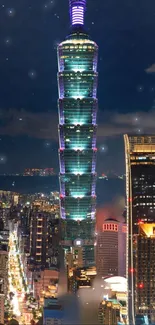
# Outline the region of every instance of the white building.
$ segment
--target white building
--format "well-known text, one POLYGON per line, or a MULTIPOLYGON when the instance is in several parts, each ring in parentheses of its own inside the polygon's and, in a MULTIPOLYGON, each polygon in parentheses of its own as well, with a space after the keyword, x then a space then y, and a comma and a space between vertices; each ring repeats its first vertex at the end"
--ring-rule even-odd
POLYGON ((115 276, 121 276, 125 277, 126 275, 126 224, 118 221, 112 218, 107 218, 104 222, 102 226, 102 231, 98 232, 97 236, 96 257, 96 261, 97 273, 98 277, 115 276))

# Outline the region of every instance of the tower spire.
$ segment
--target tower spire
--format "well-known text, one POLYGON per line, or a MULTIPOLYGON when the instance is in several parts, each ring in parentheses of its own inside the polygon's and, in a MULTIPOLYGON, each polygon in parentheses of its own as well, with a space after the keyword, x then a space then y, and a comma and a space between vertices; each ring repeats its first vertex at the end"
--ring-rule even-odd
POLYGON ((84 25, 84 15, 86 8, 86 0, 69 0, 70 12, 70 16, 71 24, 72 26, 79 25, 84 25))

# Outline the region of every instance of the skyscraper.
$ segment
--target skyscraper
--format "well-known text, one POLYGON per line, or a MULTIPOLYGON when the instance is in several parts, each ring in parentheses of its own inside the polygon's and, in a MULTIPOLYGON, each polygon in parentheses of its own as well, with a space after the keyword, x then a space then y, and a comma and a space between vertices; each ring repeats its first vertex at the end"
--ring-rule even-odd
POLYGON ((136 268, 135 279, 137 290, 136 299, 137 297, 136 311, 136 315, 143 315, 143 316, 147 315, 150 322, 153 323, 155 322, 155 287, 154 283, 155 265, 155 223, 147 223, 139 222, 139 233, 137 237, 135 246, 136 252, 136 268))
MULTIPOLYGON (((127 205, 127 267, 128 289, 128 308, 129 324, 135 324, 135 318, 137 311, 147 315, 150 308, 147 298, 147 290, 145 290, 145 298, 142 303, 138 296, 141 288, 143 275, 140 283, 137 283, 137 273, 139 268, 137 265, 140 265, 140 260, 137 264, 137 255, 140 259, 143 258, 139 251, 140 247, 139 243, 138 231, 140 223, 146 223, 150 224, 155 222, 155 136, 132 136, 124 135, 125 144, 126 164, 126 183, 127 205)), ((145 262, 141 264, 140 272, 144 275, 144 268, 146 268, 149 261, 146 253, 145 262)))
POLYGON ((117 276, 125 276, 126 272, 125 256, 126 254, 126 224, 117 220, 113 218, 107 218, 103 223, 102 228, 97 233, 96 259, 97 274, 99 278, 105 277, 110 275, 117 276))
POLYGON ((71 30, 65 41, 59 44, 58 49, 58 78, 59 98, 58 102, 59 116, 59 136, 60 180, 60 198, 62 226, 62 244, 66 252, 70 252, 73 257, 73 266, 78 265, 78 261, 79 257, 81 267, 81 255, 83 266, 94 265, 94 233, 95 215, 96 197, 95 193, 96 177, 96 131, 97 127, 96 122, 96 118, 98 102, 96 97, 97 93, 97 81, 98 77, 97 70, 97 62, 98 46, 89 37, 85 31, 84 26, 84 15, 86 7, 86 0, 69 0, 70 12, 71 30))

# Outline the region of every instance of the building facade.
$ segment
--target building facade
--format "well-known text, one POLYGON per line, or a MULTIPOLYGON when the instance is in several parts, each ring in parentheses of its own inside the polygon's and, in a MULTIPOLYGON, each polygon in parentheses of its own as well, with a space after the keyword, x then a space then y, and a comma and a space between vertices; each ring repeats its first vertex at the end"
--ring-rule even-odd
POLYGON ((92 268, 76 268, 69 271, 68 278, 68 291, 75 294, 78 290, 87 288, 91 288, 93 282, 96 276, 96 268, 94 267, 90 267, 92 268))
POLYGON ((96 121, 97 108, 98 104, 97 97, 97 78, 98 80, 97 66, 98 46, 89 37, 84 29, 84 15, 86 7, 86 0, 69 0, 70 8, 71 30, 65 41, 59 44, 58 49, 58 78, 59 98, 58 102, 59 116, 59 138, 60 178, 60 196, 62 229, 62 244, 66 251, 71 251, 78 261, 77 251, 77 247, 82 247, 82 255, 83 265, 94 265, 94 233, 95 215, 96 197, 95 193, 96 175, 96 132, 97 128, 96 121))
POLYGON ((126 323, 121 322, 121 312, 122 306, 120 302, 115 299, 107 299, 109 300, 104 300, 100 303, 98 316, 99 324, 110 325, 118 325, 118 324, 120 321, 122 325, 126 323))
MULTIPOLYGON (((124 135, 125 145, 126 169, 126 185, 127 207, 127 268, 128 290, 128 306, 129 324, 135 324, 135 317, 138 310, 141 310, 141 304, 138 297, 140 288, 136 287, 142 285, 137 283, 136 282, 137 267, 136 257, 138 254, 139 259, 143 259, 137 250, 138 249, 137 242, 139 227, 139 223, 148 223, 150 224, 155 222, 155 136, 132 136, 124 135)), ((149 306, 147 300, 146 290, 145 293, 145 305, 142 306, 145 310, 146 314, 149 314, 149 306)), ((143 272, 147 264, 147 255, 146 253, 145 264, 141 265, 141 272, 143 272)))
POLYGON ((8 290, 8 251, 6 247, 2 246, 0 246, 0 279, 3 280, 3 293, 6 299, 7 296, 8 290))
POLYGON ((33 287, 32 291, 35 298, 38 302, 40 306, 43 306, 44 302, 44 301, 46 298, 57 297, 58 291, 58 271, 51 269, 46 269, 44 270, 32 273, 32 279, 33 287))
POLYGON ((61 304, 59 303, 57 299, 45 299, 44 303, 43 312, 43 325, 60 325, 64 324, 63 320, 64 314, 64 312, 61 304))
POLYGON ((97 235, 96 258, 97 275, 99 278, 109 276, 126 276, 126 233, 127 229, 126 224, 118 221, 112 218, 107 218, 109 219, 105 220, 102 226, 102 231, 99 231, 97 235))
POLYGON ((39 211, 38 212, 37 209, 32 212, 31 216, 30 231, 30 257, 31 265, 35 267, 39 267, 46 268, 48 264, 48 213, 39 211))
POLYGON ((4 294, 1 294, 0 292, 0 324, 4 324, 4 305, 5 299, 4 294))
POLYGON ((146 223, 140 222, 138 228, 139 228, 138 235, 135 240, 136 260, 136 265, 135 282, 137 290, 136 297, 137 301, 136 308, 136 315, 140 315, 147 316, 151 323, 155 323, 155 286, 154 282, 155 266, 155 223, 146 223))

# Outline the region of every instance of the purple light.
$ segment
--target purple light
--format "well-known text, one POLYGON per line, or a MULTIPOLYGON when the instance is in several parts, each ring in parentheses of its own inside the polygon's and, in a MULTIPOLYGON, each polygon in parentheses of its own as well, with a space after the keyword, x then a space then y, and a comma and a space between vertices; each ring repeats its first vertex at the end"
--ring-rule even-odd
POLYGON ((72 27, 74 25, 84 25, 84 14, 86 7, 86 0, 70 0, 70 15, 72 27))
POLYGON ((79 6, 74 6, 76 7, 72 7, 72 25, 76 25, 80 24, 83 25, 84 23, 84 8, 79 6))

